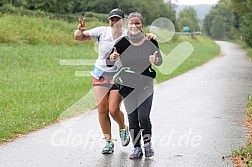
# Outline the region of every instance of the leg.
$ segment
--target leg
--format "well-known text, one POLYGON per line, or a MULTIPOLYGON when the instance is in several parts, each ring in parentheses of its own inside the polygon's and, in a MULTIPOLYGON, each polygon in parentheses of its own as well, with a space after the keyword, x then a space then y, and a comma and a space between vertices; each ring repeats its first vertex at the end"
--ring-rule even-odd
POLYGON ((128 114, 129 127, 132 140, 134 148, 139 147, 141 147, 141 133, 139 125, 138 114, 137 108, 135 111, 130 114, 128 114))
POLYGON ((140 123, 140 126, 142 130, 143 128, 142 134, 144 142, 144 143, 152 141, 151 140, 152 130, 152 125, 150 119, 150 113, 152 105, 153 95, 153 93, 150 94, 149 92, 142 92, 144 93, 140 96, 143 97, 145 99, 143 103, 139 105, 138 110, 138 115, 140 123))
POLYGON ((144 144, 144 148, 145 156, 147 157, 151 157, 154 155, 154 151, 152 147, 151 140, 152 131, 151 130, 152 127, 150 119, 150 113, 152 104, 153 94, 150 94, 150 92, 143 92, 142 96, 141 94, 141 98, 144 97, 145 101, 139 106, 139 110, 138 115, 139 116, 140 124, 141 129, 143 129, 142 133, 144 144))
POLYGON ((121 96, 120 95, 118 90, 111 90, 109 96, 109 111, 114 120, 118 123, 119 127, 119 131, 120 130, 125 128, 124 115, 122 111, 120 111, 121 96))
POLYGON ((121 97, 119 93, 118 89, 116 90, 112 90, 110 91, 109 100, 109 111, 114 120, 118 123, 119 127, 119 135, 121 139, 121 142, 122 146, 127 146, 129 144, 130 140, 129 131, 128 133, 128 128, 125 124, 124 120, 124 116, 123 112, 120 111, 121 97))
POLYGON ((98 111, 98 115, 99 121, 101 128, 106 140, 111 140, 111 122, 109 116, 109 100, 108 102, 109 96, 109 88, 102 86, 94 86, 94 94, 96 99, 98 111))
POLYGON ((139 123, 138 116, 138 109, 136 107, 137 103, 137 96, 132 96, 132 98, 128 98, 128 97, 124 99, 124 103, 126 110, 128 114, 128 119, 130 132, 133 144, 135 148, 138 147, 142 146, 141 145, 140 140, 141 142, 141 135, 139 123), (134 108, 134 111, 131 110, 134 108))

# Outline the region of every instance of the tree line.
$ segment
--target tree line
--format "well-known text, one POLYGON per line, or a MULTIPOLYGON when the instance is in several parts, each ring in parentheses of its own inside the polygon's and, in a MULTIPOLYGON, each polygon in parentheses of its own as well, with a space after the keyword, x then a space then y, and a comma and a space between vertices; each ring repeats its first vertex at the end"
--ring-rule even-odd
POLYGON ((213 38, 230 39, 237 39, 239 38, 243 40, 251 47, 252 47, 252 0, 242 0, 244 1, 236 0, 220 0, 218 4, 210 10, 210 12, 206 15, 203 23, 204 27, 204 30, 207 35, 213 38))
MULTIPOLYGON (((176 6, 169 1, 159 0, 144 0, 146 1, 138 0, 63 0, 65 1, 59 0, 1 0, 0 7, 2 7, 7 4, 9 4, 15 7, 21 8, 25 10, 37 11, 41 11, 53 13, 58 14, 64 14, 64 18, 68 14, 76 14, 80 15, 90 16, 90 13, 99 13, 108 14, 112 9, 116 8, 120 8, 127 14, 136 11, 141 13, 144 17, 145 25, 150 25, 156 18, 163 17, 170 19, 174 24, 177 31, 181 31, 184 26, 187 26, 191 28, 191 31, 199 31, 199 19, 197 18, 197 14, 193 7, 189 7, 184 9, 179 13, 178 18, 176 18, 176 6)), ((104 21, 104 16, 99 20, 104 21)))
POLYGON ((173 4, 169 2, 164 2, 164 0, 144 0, 146 1, 138 0, 63 0, 65 1, 59 0, 1 0, 0 5, 1 6, 8 3, 16 7, 20 7, 24 9, 33 10, 39 10, 47 12, 62 14, 85 14, 85 12, 105 13, 106 14, 114 8, 119 8, 123 9, 126 14, 136 11, 140 12, 144 16, 146 24, 150 24, 155 18, 162 17, 170 18, 169 19, 174 22, 176 21, 176 13, 173 4))

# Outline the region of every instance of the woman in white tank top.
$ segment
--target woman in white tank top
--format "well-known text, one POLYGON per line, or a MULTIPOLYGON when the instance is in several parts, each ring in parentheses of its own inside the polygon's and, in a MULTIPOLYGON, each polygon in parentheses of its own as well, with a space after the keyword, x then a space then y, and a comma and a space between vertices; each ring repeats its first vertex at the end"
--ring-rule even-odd
MULTIPOLYGON (((98 40, 99 48, 99 54, 94 67, 91 73, 93 77, 93 82, 94 94, 96 99, 98 111, 98 116, 100 125, 103 133, 106 140, 106 144, 102 151, 103 154, 109 154, 113 153, 114 149, 114 144, 112 140, 111 131, 111 123, 109 113, 118 124, 119 128, 119 133, 123 146, 127 146, 130 139, 128 129, 124 121, 124 114, 120 110, 121 98, 118 91, 118 87, 114 83, 112 79, 113 76, 117 70, 117 66, 110 68, 106 66, 106 59, 109 55, 112 48, 117 41, 127 34, 125 29, 123 27, 124 18, 124 14, 122 10, 118 9, 113 9, 109 14, 109 27, 97 27, 87 31, 85 31, 85 20, 81 20, 76 31, 75 30, 74 37, 75 39, 80 41, 85 40, 98 40)), ((118 67, 120 64, 118 61, 118 67)))

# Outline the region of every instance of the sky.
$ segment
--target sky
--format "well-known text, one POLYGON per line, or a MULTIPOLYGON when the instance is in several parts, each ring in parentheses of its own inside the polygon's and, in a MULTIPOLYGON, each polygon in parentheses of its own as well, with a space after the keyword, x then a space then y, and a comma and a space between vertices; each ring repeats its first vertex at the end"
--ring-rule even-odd
POLYGON ((172 2, 178 5, 190 5, 205 4, 217 4, 219 0, 172 0, 172 2))

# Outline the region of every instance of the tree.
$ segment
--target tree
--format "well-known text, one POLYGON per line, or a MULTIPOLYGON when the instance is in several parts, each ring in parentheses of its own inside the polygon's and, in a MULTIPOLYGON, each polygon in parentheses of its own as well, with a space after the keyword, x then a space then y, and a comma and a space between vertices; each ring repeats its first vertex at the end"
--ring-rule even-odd
POLYGON ((191 7, 188 7, 184 9, 179 12, 178 25, 179 29, 181 30, 182 28, 186 26, 190 27, 191 31, 196 31, 200 30, 199 23, 199 19, 197 18, 197 14, 194 8, 190 6, 191 7))
POLYGON ((147 12, 148 11, 144 12, 146 7, 146 3, 143 1, 136 0, 134 1, 129 1, 124 0, 120 1, 120 2, 118 7, 122 9, 125 13, 126 14, 128 14, 132 12, 137 12, 135 11, 140 12, 145 18, 145 15, 147 12))
POLYGON ((234 38, 231 31, 234 26, 235 22, 235 16, 233 10, 231 8, 231 1, 229 0, 222 0, 219 2, 218 9, 219 12, 218 13, 222 16, 223 20, 223 21, 225 24, 225 30, 228 38, 229 37, 230 39, 234 38))
POLYGON ((175 23, 176 19, 176 10, 175 12, 174 7, 171 3, 167 2, 166 4, 163 0, 154 0, 156 1, 150 0, 144 0, 146 1, 138 0, 121 0, 119 4, 119 8, 123 9, 126 14, 128 14, 132 12, 139 12, 143 15, 145 24, 147 25, 150 24, 156 19, 160 17, 165 17, 169 19, 174 23, 175 23))
POLYGON ((250 12, 246 14, 242 17, 241 27, 240 29, 242 33, 245 38, 246 43, 251 47, 252 47, 252 27, 251 29, 252 23, 252 12, 250 12))
POLYGON ((9 0, 1 0, 0 3, 0 7, 1 7, 9 2, 9 0))
POLYGON ((210 10, 210 11, 205 17, 203 21, 203 25, 204 33, 208 35, 209 36, 211 36, 211 31, 210 31, 212 24, 212 23, 214 19, 214 18, 218 13, 217 9, 213 8, 210 10))
POLYGON ((225 25, 223 17, 220 15, 218 15, 213 19, 213 23, 210 29, 211 36, 214 38, 218 38, 218 39, 222 38, 221 39, 225 37, 225 25))
POLYGON ((241 34, 244 38, 247 44, 252 47, 252 31, 251 27, 252 23, 252 0, 245 0, 241 1, 235 0, 231 0, 231 6, 235 13, 237 20, 236 25, 237 29, 241 32, 241 34))
MULTIPOLYGON (((203 24, 204 32, 208 35, 212 37, 216 38, 216 31, 214 30, 211 31, 211 27, 214 25, 219 24, 221 23, 215 23, 215 21, 220 21, 220 15, 224 26, 225 37, 232 39, 237 38, 237 31, 235 27, 236 21, 236 17, 232 9, 231 8, 231 0, 220 0, 218 4, 210 10, 210 11, 206 16, 203 22, 203 24), (215 32, 214 34, 211 32, 215 32), (217 17, 219 18, 216 18, 217 17)), ((223 26, 222 24, 221 26, 223 26)), ((221 29, 220 31, 222 31, 221 29)))
POLYGON ((124 11, 126 15, 130 13, 135 11, 139 12, 143 15, 146 25, 151 24, 155 19, 160 17, 164 17, 168 18, 175 23, 176 19, 175 11, 173 5, 169 2, 164 2, 164 0, 144 0, 146 1, 138 0, 63 0, 7 0, 1 0, 0 5, 4 2, 5 3, 9 3, 17 7, 21 7, 25 9, 34 10, 39 10, 47 12, 63 14, 80 13, 90 12, 101 13, 110 13, 108 12, 115 8, 120 8, 124 11))

